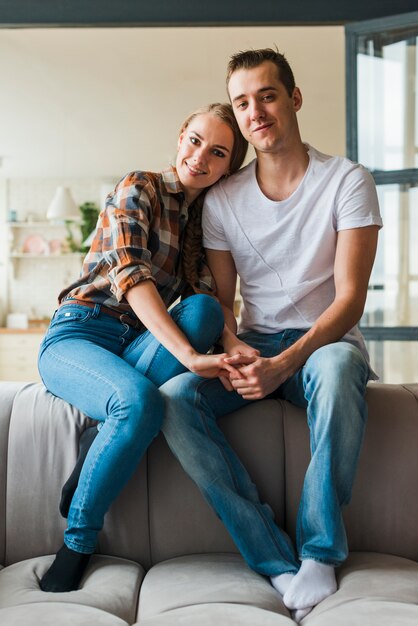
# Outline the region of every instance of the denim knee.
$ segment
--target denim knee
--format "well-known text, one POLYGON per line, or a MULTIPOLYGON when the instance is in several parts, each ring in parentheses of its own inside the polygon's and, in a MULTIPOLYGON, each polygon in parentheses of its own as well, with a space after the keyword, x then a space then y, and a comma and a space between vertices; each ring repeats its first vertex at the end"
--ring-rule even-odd
POLYGON ((305 366, 305 376, 308 384, 310 380, 315 379, 317 385, 322 383, 328 389, 330 393, 346 394, 352 386, 365 386, 368 380, 369 368, 365 359, 358 348, 348 342, 340 341, 341 342, 326 345, 315 351, 308 360, 305 366))
POLYGON ((129 383, 118 385, 113 397, 113 406, 110 404, 111 415, 110 416, 123 421, 126 430, 130 438, 139 438, 144 439, 153 438, 160 432, 164 414, 164 400, 159 390, 151 381, 146 378, 141 376, 139 380, 135 380, 129 383))
POLYGON ((214 298, 205 294, 196 294, 183 301, 178 306, 174 308, 172 314, 173 318, 186 335, 194 348, 201 352, 205 352, 219 339, 224 327, 224 318, 222 308, 218 301, 214 298))
POLYGON ((202 378, 190 372, 186 372, 169 380, 160 387, 159 390, 162 398, 165 403, 165 414, 164 425, 169 422, 175 417, 176 421, 182 420, 188 422, 192 417, 192 410, 177 410, 178 406, 194 408, 195 400, 199 385, 201 384, 202 378))

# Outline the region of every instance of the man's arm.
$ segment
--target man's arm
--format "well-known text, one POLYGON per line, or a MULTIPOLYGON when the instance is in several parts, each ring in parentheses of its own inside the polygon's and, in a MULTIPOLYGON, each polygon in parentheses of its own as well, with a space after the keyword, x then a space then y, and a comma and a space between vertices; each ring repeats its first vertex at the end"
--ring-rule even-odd
MULTIPOLYGON (((225 321, 224 330, 221 339, 223 351, 232 356, 236 355, 240 358, 245 357, 245 362, 250 363, 256 359, 259 355, 259 351, 239 340, 236 335, 237 325, 233 309, 236 291, 237 273, 233 258, 230 251, 206 249, 206 259, 216 285, 216 293, 223 310, 225 321)), ((225 388, 229 391, 233 390, 230 380, 224 376, 220 375, 219 377, 225 388)), ((241 376, 238 368, 235 374, 237 378, 241 376)), ((229 376, 231 379, 231 372, 229 376)))
MULTIPOLYGON (((367 288, 376 252, 378 233, 377 225, 340 231, 337 236, 337 244, 334 268, 334 277, 336 294, 333 302, 322 314, 308 332, 289 348, 279 355, 268 359, 259 358, 253 363, 240 367, 241 378, 232 381, 233 388, 247 399, 260 399, 270 393, 302 367, 311 354, 320 347, 340 340, 359 320, 363 312, 367 294, 367 288)), ((236 356, 226 359, 230 363, 236 365, 245 363, 245 359, 236 356)))
POLYGON ((219 250, 205 249, 207 263, 215 282, 216 288, 216 295, 223 309, 226 327, 236 334, 237 326, 233 310, 235 295, 237 278, 237 274, 234 261, 230 252, 226 250, 219 250))

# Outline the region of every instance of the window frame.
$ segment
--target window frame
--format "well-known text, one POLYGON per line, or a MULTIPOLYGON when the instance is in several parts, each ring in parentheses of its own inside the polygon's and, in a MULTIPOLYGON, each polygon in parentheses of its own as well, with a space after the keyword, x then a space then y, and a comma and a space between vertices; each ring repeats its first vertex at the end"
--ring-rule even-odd
MULTIPOLYGON (((382 33, 387 33, 392 30, 416 28, 416 36, 418 36, 418 10, 410 13, 352 23, 345 26, 346 51, 346 147, 348 159, 358 162, 358 122, 357 107, 358 99, 357 76, 357 55, 359 48, 359 41, 360 37, 382 33)), ((361 331, 364 337, 368 341, 418 341, 418 326, 361 326, 361 331)), ((399 170, 369 170, 375 181, 376 185, 394 184, 403 185, 413 184, 418 186, 418 167, 399 170)))

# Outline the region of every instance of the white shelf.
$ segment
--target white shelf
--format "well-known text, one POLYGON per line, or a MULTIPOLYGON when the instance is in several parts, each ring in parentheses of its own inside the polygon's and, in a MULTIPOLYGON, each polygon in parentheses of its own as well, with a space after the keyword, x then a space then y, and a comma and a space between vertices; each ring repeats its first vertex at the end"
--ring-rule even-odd
POLYGON ((34 228, 61 228, 67 225, 64 223, 55 223, 48 221, 42 221, 10 222, 10 221, 6 223, 9 228, 27 229, 34 228))
POLYGON ((83 258, 85 255, 85 253, 79 252, 70 253, 54 254, 45 254, 19 253, 15 252, 10 254, 10 257, 14 259, 31 259, 50 260, 54 259, 77 258, 83 258))

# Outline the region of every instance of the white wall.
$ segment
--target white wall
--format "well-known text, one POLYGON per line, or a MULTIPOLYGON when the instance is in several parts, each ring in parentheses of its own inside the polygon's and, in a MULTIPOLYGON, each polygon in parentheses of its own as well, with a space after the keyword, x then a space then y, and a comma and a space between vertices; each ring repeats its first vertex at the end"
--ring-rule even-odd
POLYGON ((305 99, 300 118, 303 137, 325 152, 345 154, 344 29, 340 26, 326 27, 188 28, 44 29, 0 30, 0 155, 3 159, 0 177, 37 177, 118 176, 133 168, 158 169, 166 166, 174 153, 177 129, 186 115, 196 107, 209 102, 226 99, 224 80, 226 64, 231 54, 241 49, 271 46, 275 44, 287 55, 305 99))
POLYGON ((21 262, 20 271, 8 277, 6 269, 7 245, 4 222, 10 209, 17 211, 19 220, 24 220, 30 212, 42 219, 57 184, 69 185, 77 203, 100 200, 102 186, 133 169, 158 170, 168 165, 174 157, 178 128, 189 112, 205 103, 227 100, 224 79, 226 66, 230 55, 239 50, 277 45, 287 56, 304 97, 304 105, 299 115, 303 138, 326 153, 345 154, 344 28, 339 26, 327 27, 186 28, 50 29, 0 30, 0 325, 2 311, 25 311, 34 316, 49 315, 53 310, 59 290, 78 270, 72 261, 21 262))

